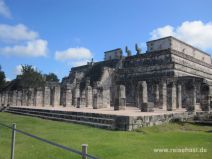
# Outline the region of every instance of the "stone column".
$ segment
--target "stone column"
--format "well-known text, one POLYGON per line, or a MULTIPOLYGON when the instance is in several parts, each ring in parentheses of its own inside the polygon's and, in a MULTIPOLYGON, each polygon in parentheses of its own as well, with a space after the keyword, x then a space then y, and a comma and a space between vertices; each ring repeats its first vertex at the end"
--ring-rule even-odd
POLYGON ((147 85, 146 81, 141 81, 142 93, 142 98, 141 103, 148 103, 148 98, 147 85))
POLYGON ((60 104, 60 86, 58 85, 59 86, 55 86, 53 90, 53 99, 52 106, 54 107, 55 106, 59 106, 60 104))
POLYGON ((194 111, 198 110, 197 109, 196 100, 196 87, 195 83, 193 83, 193 87, 192 96, 192 106, 194 111))
POLYGON ((98 87, 97 90, 97 107, 99 108, 103 108, 103 88, 102 87, 98 87))
POLYGON ((177 88, 177 94, 178 92, 177 97, 178 103, 177 101, 178 105, 178 109, 182 109, 182 86, 179 82, 177 88))
POLYGON ((77 84, 75 90, 74 94, 75 92, 74 97, 74 106, 76 107, 80 107, 80 91, 79 84, 77 84))
POLYGON ((8 91, 8 104, 6 105, 11 106, 12 104, 12 91, 8 91))
POLYGON ((71 86, 69 85, 66 86, 65 95, 65 106, 67 107, 71 107, 72 105, 72 93, 71 86))
POLYGON ((50 102, 51 98, 50 96, 51 96, 50 92, 50 88, 47 86, 45 86, 44 89, 44 95, 43 99, 44 97, 44 102, 43 106, 45 107, 48 106, 46 107, 50 106, 50 102))
POLYGON ((160 86, 160 100, 159 98, 160 102, 160 108, 166 111, 167 111, 167 85, 166 81, 161 81, 160 86))
POLYGON ((86 90, 85 94, 86 92, 86 107, 92 107, 92 87, 91 86, 87 86, 86 90))
POLYGON ((22 98, 21 100, 22 96, 22 92, 23 91, 19 90, 17 92, 17 106, 22 106, 22 102, 21 104, 22 98))
POLYGON ((97 103, 97 90, 96 86, 94 86, 92 91, 93 101, 93 109, 97 109, 98 108, 97 103))
POLYGON ((7 106, 7 94, 4 90, 3 95, 3 105, 6 106, 7 106))
POLYGON ((8 91, 6 92, 5 93, 5 106, 8 106, 9 104, 8 100, 9 102, 9 95, 8 91))
POLYGON ((1 92, 0 95, 0 105, 1 103, 0 107, 3 106, 4 102, 3 104, 3 92, 1 92))
POLYGON ((126 93, 125 86, 123 85, 117 85, 115 89, 115 101, 114 110, 125 110, 126 108, 126 93))
POLYGON ((103 89, 103 93, 102 91, 103 95, 102 94, 103 97, 103 107, 106 108, 110 108, 110 90, 108 89, 103 89))
POLYGON ((84 89, 81 93, 80 99, 80 103, 79 107, 82 108, 80 107, 85 107, 86 105, 86 98, 85 91, 84 89))
POLYGON ((16 106, 17 95, 17 91, 15 90, 13 90, 12 93, 12 106, 16 106))
POLYGON ((155 99, 154 103, 155 107, 158 107, 159 105, 159 85, 157 83, 155 86, 155 99))
POLYGON ((4 106, 4 92, 2 92, 1 95, 1 106, 4 106))
POLYGON ((36 90, 35 101, 35 106, 37 107, 39 107, 43 106, 43 89, 41 88, 37 88, 36 90))
POLYGON ((27 91, 26 90, 22 90, 21 104, 22 106, 26 106, 27 104, 27 91))
POLYGON ((142 92, 142 98, 140 108, 142 112, 152 112, 153 111, 154 103, 150 102, 148 102, 148 90, 147 92, 148 88, 147 90, 147 85, 146 81, 141 81, 140 84, 141 82, 142 92))
POLYGON ((171 109, 172 111, 176 110, 176 104, 177 106, 176 99, 177 101, 176 96, 177 98, 176 93, 176 83, 174 82, 172 82, 171 89, 171 93, 170 91, 171 95, 171 109))
POLYGON ((210 85, 209 88, 208 102, 208 106, 207 111, 211 111, 212 103, 212 85, 210 85))
POLYGON ((29 88, 28 97, 28 106, 35 106, 35 93, 34 88, 29 88))

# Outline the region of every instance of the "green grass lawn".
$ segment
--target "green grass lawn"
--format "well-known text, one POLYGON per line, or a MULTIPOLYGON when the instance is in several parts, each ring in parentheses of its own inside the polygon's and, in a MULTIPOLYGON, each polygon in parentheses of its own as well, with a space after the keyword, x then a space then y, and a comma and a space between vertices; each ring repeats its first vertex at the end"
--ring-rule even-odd
MULTIPOLYGON (((31 133, 40 137, 48 139, 66 146, 80 150, 83 143, 88 144, 88 152, 97 157, 104 159, 154 159, 158 158, 163 159, 212 159, 212 126, 205 126, 177 123, 166 124, 158 126, 143 128, 133 132, 113 131, 104 130, 82 125, 47 120, 31 117, 17 115, 6 113, 0 113, 0 122, 7 124, 16 123, 18 129, 31 133), (156 152, 152 151, 156 148, 186 148, 203 148, 207 149, 207 153, 181 153, 177 152, 173 153, 156 152)), ((47 144, 17 133, 16 138, 15 159, 65 159, 80 158, 79 156, 69 152, 64 151, 47 144)), ((10 159, 10 151, 11 131, 0 126, 0 159, 10 159)))

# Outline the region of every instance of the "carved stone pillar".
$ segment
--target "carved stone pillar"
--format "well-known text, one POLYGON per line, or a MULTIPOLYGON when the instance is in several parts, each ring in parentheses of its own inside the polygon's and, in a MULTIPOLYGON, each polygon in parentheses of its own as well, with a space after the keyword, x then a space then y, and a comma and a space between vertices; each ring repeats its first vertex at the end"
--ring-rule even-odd
POLYGON ((22 106, 26 106, 27 104, 27 90, 23 89, 25 90, 22 90, 22 96, 21 99, 22 97, 21 102, 22 106))
POLYGON ((155 107, 158 107, 159 105, 159 85, 157 84, 155 84, 155 98, 154 103, 155 107))
POLYGON ((53 91, 53 100, 52 105, 53 107, 61 105, 60 104, 60 86, 58 85, 56 86, 54 86, 53 91))
POLYGON ((212 103, 212 84, 210 87, 209 85, 209 89, 208 102, 208 106, 207 111, 211 111, 212 103))
POLYGON ((160 108, 166 111, 167 109, 167 85, 166 81, 162 81, 160 82, 160 86, 159 97, 160 95, 159 102, 160 100, 159 104, 160 102, 160 108))
POLYGON ((5 93, 5 106, 8 106, 9 104, 9 94, 7 90, 5 93))
POLYGON ((92 90, 93 102, 93 109, 97 109, 98 108, 97 103, 97 89, 95 85, 92 90))
POLYGON ((81 93, 80 99, 80 103, 79 107, 82 108, 80 107, 85 107, 86 105, 86 98, 85 91, 84 89, 81 93))
POLYGON ((198 110, 197 109, 196 100, 196 86, 194 82, 193 84, 192 97, 192 106, 194 111, 198 110))
POLYGON ((126 108, 126 93, 125 86, 123 85, 117 85, 115 89, 115 101, 114 110, 125 110, 126 108))
POLYGON ((66 85, 65 96, 65 106, 67 107, 71 107, 72 105, 72 92, 71 87, 68 83, 68 85, 66 85))
POLYGON ((7 106, 10 106, 11 102, 10 98, 11 100, 10 95, 11 94, 10 91, 7 91, 7 106))
POLYGON ((147 85, 146 81, 142 81, 141 83, 142 91, 142 98, 141 103, 148 103, 148 98, 147 85))
POLYGON ((76 107, 80 107, 80 93, 79 84, 77 84, 75 89, 74 102, 74 106, 76 107))
POLYGON ((176 92, 176 83, 174 82, 172 82, 171 89, 171 93, 170 91, 171 95, 171 104, 170 102, 171 106, 171 110, 173 111, 176 110, 176 104, 177 106, 176 99, 177 101, 176 97, 177 99, 176 92))
POLYGON ((106 108, 110 108, 110 89, 103 89, 102 95, 103 97, 103 107, 106 108))
POLYGON ((149 102, 148 99, 148 94, 147 83, 146 81, 143 81, 139 82, 141 85, 142 94, 142 98, 140 107, 142 112, 152 112, 153 110, 154 104, 153 102, 149 102))
POLYGON ((39 107, 43 106, 43 89, 41 88, 37 88, 36 90, 35 101, 35 106, 37 107, 39 107))
POLYGON ((4 92, 2 92, 1 95, 1 106, 4 106, 4 92))
POLYGON ((86 107, 92 107, 92 87, 91 86, 87 86, 86 90, 85 94, 86 92, 86 107))
POLYGON ((35 106, 35 93, 34 88, 29 88, 28 97, 28 106, 35 106))
POLYGON ((16 106, 17 102, 16 104, 17 96, 17 92, 18 91, 14 90, 12 92, 12 106, 16 106))
POLYGON ((47 107, 50 106, 50 102, 51 98, 50 95, 51 97, 51 92, 49 87, 47 86, 45 86, 44 89, 44 105, 43 103, 44 108, 46 105, 47 107))
POLYGON ((182 86, 179 82, 177 88, 177 94, 178 92, 177 97, 177 99, 178 109, 182 109, 182 86))
POLYGON ((22 95, 22 91, 18 90, 17 95, 17 106, 21 106, 22 105, 21 101, 22 95))

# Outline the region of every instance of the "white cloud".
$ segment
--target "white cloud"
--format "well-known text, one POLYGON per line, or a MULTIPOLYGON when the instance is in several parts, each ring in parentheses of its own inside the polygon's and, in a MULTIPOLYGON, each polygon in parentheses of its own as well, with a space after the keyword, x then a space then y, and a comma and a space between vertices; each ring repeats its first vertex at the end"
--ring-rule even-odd
POLYGON ((71 65, 76 67, 79 66, 86 65, 89 60, 78 60, 80 61, 75 61, 70 63, 71 65))
POLYGON ((15 67, 14 74, 17 75, 21 75, 22 73, 22 65, 18 65, 15 67))
POLYGON ((206 23, 201 22, 203 21, 185 21, 179 26, 175 27, 168 25, 154 30, 150 33, 151 35, 151 39, 155 39, 160 38, 167 36, 173 36, 190 44, 199 48, 204 49, 202 50, 212 49, 212 22, 206 23))
POLYGON ((4 0, 0 0, 0 15, 1 15, 7 18, 12 18, 12 17, 11 13, 9 9, 5 3, 4 0))
POLYGON ((92 53, 89 49, 82 47, 78 47, 80 48, 70 48, 66 50, 62 51, 56 51, 55 55, 55 59, 59 61, 67 61, 73 66, 79 66, 84 65, 88 62, 86 61, 90 61, 92 57, 92 53))
POLYGON ((3 48, 0 48, 0 54, 8 56, 14 56, 12 55, 21 56, 30 56, 34 57, 45 56, 47 55, 48 49, 47 47, 48 43, 46 40, 38 39, 37 40, 29 41, 25 44, 27 45, 19 45, 11 46, 7 46, 3 48))
POLYGON ((1 55, 10 56, 16 55, 17 56, 29 56, 33 57, 46 56, 48 52, 48 43, 47 41, 40 38, 38 33, 27 28, 28 27, 23 24, 11 25, 4 24, 0 24, 0 41, 1 41, 6 44, 4 45, 0 49, 0 53, 1 55))
POLYGON ((75 60, 90 59, 92 56, 92 54, 90 50, 86 48, 80 47, 78 48, 70 48, 64 51, 56 51, 55 55, 55 59, 58 60, 62 61, 67 60, 75 60))
POLYGON ((173 36, 174 32, 174 28, 172 26, 168 25, 160 28, 158 28, 156 29, 151 32, 151 39, 155 39, 168 36, 173 36))
POLYGON ((22 24, 18 24, 14 26, 5 24, 0 24, 0 40, 4 42, 14 42, 28 40, 33 40, 37 38, 39 37, 37 36, 39 36, 37 32, 29 30, 26 26, 22 24))

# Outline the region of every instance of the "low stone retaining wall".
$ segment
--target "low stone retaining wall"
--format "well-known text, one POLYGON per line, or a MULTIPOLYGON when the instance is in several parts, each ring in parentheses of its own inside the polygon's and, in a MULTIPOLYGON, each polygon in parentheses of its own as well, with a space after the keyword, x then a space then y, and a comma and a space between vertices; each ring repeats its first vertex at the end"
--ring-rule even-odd
MULTIPOLYGON (((183 121, 187 121, 187 119, 192 118, 192 120, 195 114, 190 112, 171 112, 158 115, 158 114, 145 115, 139 116, 116 115, 112 114, 106 114, 87 112, 66 111, 62 110, 57 110, 39 109, 15 107, 9 107, 3 111, 18 114, 38 117, 47 119, 64 121, 88 125, 100 128, 115 130, 130 131, 143 127, 163 124, 168 122, 172 120, 183 121)), ((204 113, 200 113, 198 114, 202 114, 204 113)))

